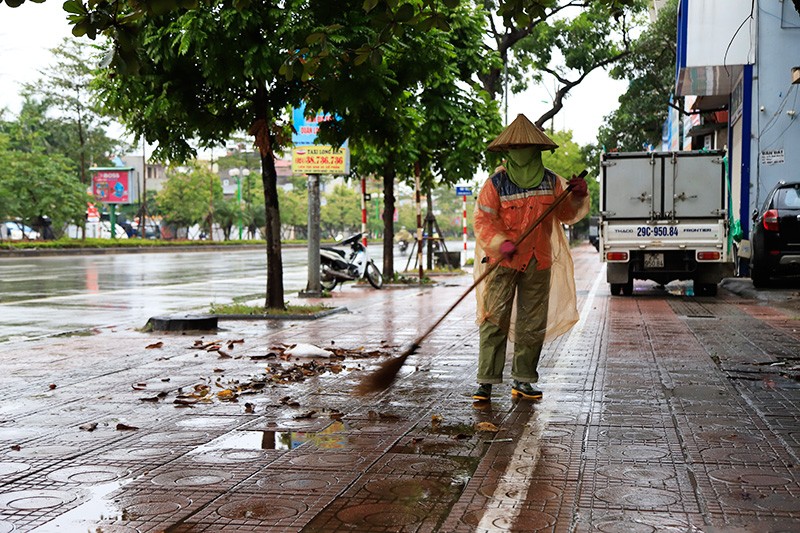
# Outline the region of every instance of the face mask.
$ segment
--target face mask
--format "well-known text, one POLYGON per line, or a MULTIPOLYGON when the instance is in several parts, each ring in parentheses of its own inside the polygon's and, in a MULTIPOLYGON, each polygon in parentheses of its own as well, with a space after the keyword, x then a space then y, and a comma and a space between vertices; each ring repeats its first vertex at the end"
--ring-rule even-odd
POLYGON ((518 186, 525 189, 536 187, 541 183, 544 175, 544 166, 542 160, 541 150, 534 147, 510 149, 507 152, 506 170, 512 182, 518 186))

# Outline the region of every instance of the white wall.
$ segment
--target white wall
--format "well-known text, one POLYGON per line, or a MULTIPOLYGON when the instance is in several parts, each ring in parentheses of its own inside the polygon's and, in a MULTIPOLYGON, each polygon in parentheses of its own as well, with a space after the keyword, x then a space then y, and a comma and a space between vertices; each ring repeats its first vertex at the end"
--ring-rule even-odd
MULTIPOLYGON (((714 66, 751 64, 755 61, 756 23, 750 17, 752 4, 751 0, 690 0, 688 7, 686 67, 714 66)), ((758 19, 757 9, 753 13, 753 19, 758 19)))
POLYGON ((779 180, 800 181, 800 85, 791 85, 791 67, 800 66, 800 16, 790 1, 760 0, 759 5, 759 42, 757 62, 754 70, 753 117, 752 133, 754 138, 751 172, 755 187, 751 189, 751 210, 762 203, 770 190, 779 180), (783 162, 762 163, 762 153, 783 151, 783 162))

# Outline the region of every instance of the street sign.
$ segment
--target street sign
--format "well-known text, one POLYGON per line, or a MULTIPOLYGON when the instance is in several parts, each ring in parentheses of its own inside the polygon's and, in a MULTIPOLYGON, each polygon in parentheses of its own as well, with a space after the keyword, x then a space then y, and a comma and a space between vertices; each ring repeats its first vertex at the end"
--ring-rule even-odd
POLYGON ((470 187, 465 187, 457 186, 456 189, 456 195, 459 196, 472 196, 472 191, 470 187))

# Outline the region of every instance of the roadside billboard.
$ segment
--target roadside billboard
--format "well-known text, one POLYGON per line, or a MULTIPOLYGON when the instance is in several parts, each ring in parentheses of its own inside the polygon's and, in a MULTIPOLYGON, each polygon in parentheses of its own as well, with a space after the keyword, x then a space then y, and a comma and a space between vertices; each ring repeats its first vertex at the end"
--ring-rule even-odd
POLYGON ((130 204, 137 201, 137 180, 135 179, 133 167, 115 167, 113 168, 91 168, 92 178, 92 193, 97 202, 109 204, 130 204))

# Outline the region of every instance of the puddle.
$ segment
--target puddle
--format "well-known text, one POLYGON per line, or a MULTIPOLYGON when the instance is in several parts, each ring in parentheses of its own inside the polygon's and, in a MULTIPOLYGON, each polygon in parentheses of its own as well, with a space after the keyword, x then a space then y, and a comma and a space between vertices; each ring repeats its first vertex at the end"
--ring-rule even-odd
POLYGON ((255 430, 236 430, 221 436, 191 451, 190 454, 203 453, 218 450, 288 450, 296 448, 308 442, 319 448, 326 449, 336 449, 348 447, 347 427, 342 421, 336 421, 322 430, 313 432, 297 431, 255 430))
MULTIPOLYGON (((86 501, 77 507, 68 511, 42 526, 32 531, 95 531, 94 529, 89 529, 89 526, 100 521, 114 521, 122 518, 122 512, 117 503, 106 498, 110 494, 131 481, 130 479, 83 487, 89 495, 86 501)), ((96 531, 104 531, 99 526, 96 531)))

